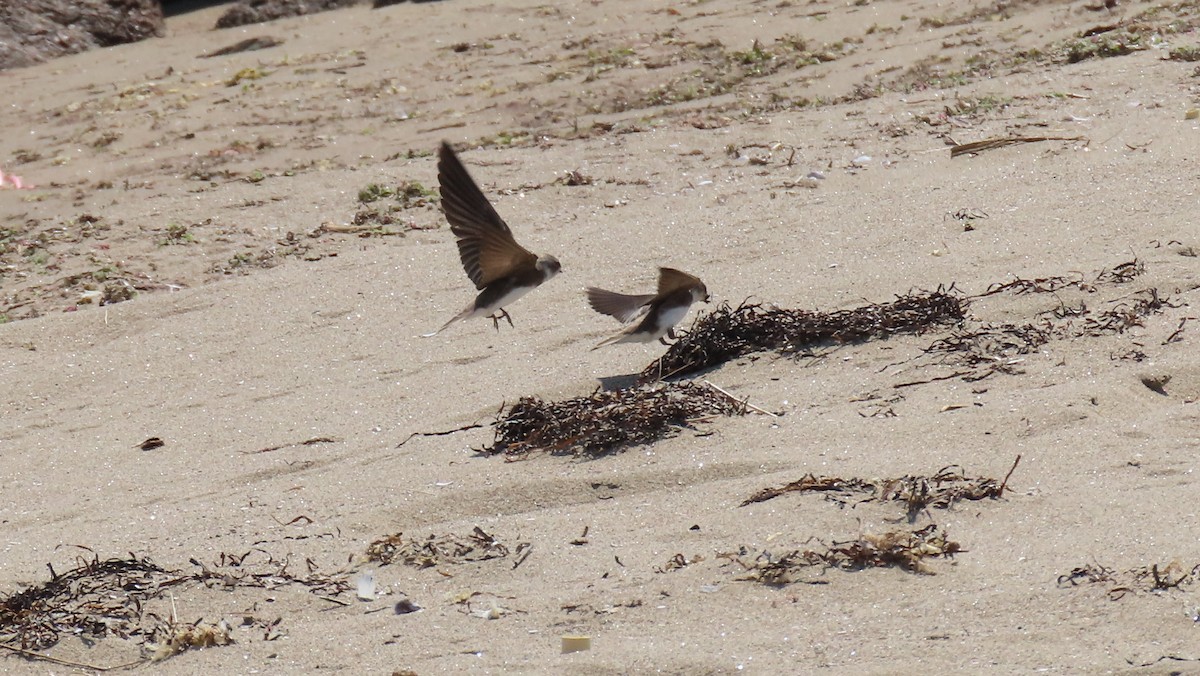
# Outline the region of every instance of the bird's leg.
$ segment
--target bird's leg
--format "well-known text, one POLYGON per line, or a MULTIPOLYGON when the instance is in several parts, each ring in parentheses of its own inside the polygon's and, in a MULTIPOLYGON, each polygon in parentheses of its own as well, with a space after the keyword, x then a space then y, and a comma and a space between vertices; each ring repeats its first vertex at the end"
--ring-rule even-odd
POLYGON ((504 318, 509 323, 510 327, 514 327, 511 317, 502 307, 496 312, 489 316, 493 321, 494 327, 498 332, 499 328, 499 319, 504 318))

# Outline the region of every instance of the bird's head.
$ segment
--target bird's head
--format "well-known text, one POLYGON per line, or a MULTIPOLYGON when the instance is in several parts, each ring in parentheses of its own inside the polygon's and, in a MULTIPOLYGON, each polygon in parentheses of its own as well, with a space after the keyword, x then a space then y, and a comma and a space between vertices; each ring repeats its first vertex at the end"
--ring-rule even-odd
POLYGON ((710 301, 710 296, 705 285, 702 283, 692 286, 690 290, 693 302, 700 301, 707 303, 710 301))
POLYGON ((536 269, 543 274, 544 279, 548 280, 561 272, 561 264, 554 256, 548 255, 541 255, 536 262, 536 269))

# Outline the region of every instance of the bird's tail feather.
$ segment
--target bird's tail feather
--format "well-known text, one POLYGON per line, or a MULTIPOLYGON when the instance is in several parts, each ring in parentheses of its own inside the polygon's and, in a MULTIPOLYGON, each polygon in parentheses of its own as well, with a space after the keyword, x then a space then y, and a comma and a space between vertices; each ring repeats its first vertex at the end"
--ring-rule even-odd
POLYGON ((628 335, 624 331, 616 334, 605 339, 591 348, 592 351, 608 345, 619 343, 628 335))
POLYGON ((422 334, 422 337, 432 337, 437 335, 453 324, 469 317, 476 309, 473 303, 467 306, 464 310, 452 318, 434 332, 422 334))

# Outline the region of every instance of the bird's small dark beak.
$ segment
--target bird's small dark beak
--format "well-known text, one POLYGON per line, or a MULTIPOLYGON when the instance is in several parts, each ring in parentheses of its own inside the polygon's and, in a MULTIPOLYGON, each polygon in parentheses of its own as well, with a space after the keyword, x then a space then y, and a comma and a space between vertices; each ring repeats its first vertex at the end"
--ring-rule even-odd
POLYGON ((711 295, 709 294, 704 298, 704 302, 708 304, 711 300, 711 295))

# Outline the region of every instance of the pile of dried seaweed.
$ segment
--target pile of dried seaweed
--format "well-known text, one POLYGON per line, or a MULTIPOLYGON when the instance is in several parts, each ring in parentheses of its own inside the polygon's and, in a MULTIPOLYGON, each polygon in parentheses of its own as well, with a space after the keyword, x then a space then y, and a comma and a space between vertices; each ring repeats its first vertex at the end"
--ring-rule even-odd
POLYGON ((947 466, 931 477, 915 476, 906 476, 881 482, 875 499, 882 501, 896 501, 904 503, 907 509, 907 517, 910 522, 914 521, 919 513, 929 508, 947 509, 962 500, 999 499, 1007 488, 1007 482, 1022 457, 1018 455, 1012 467, 1003 481, 984 477, 966 477, 958 466, 947 466))
POLYGON ((457 563, 487 560, 509 556, 509 548, 477 525, 469 536, 465 537, 448 534, 440 536, 430 535, 423 540, 405 539, 398 533, 375 540, 368 547, 366 553, 368 560, 386 565, 397 561, 413 566, 424 568, 446 563, 457 563))
POLYGON ((855 493, 867 493, 871 495, 861 501, 900 502, 906 504, 909 522, 913 521, 920 512, 930 507, 947 509, 959 501, 1001 498, 1006 489, 1008 481, 1021 458, 1019 454, 1003 481, 984 477, 971 478, 964 475, 962 468, 953 465, 945 467, 932 476, 904 476, 899 478, 870 480, 808 475, 783 486, 763 489, 743 502, 741 506, 768 500, 790 492, 822 492, 830 494, 830 499, 844 505, 849 495, 855 493))
POLYGON ((519 456, 535 450, 594 455, 659 440, 692 423, 716 415, 744 415, 747 406, 712 387, 690 383, 662 383, 613 391, 597 392, 589 396, 549 403, 535 397, 524 397, 500 416, 495 423, 495 443, 483 453, 519 456))
POLYGON ((845 570, 858 570, 880 567, 899 567, 914 573, 934 574, 924 560, 939 557, 948 558, 963 551, 960 544, 947 539, 935 524, 915 531, 892 531, 879 535, 865 534, 854 540, 832 543, 822 551, 796 549, 777 557, 766 551, 754 551, 744 548, 736 553, 719 554, 718 557, 728 559, 740 565, 747 573, 741 580, 757 581, 774 585, 782 585, 797 581, 794 574, 814 566, 838 568, 845 570))
POLYGON ((965 301, 940 288, 937 292, 898 297, 894 302, 828 313, 800 310, 768 309, 758 304, 742 304, 733 309, 726 303, 702 317, 668 349, 665 355, 642 371, 639 379, 644 382, 687 375, 750 353, 771 350, 787 353, 799 352, 811 347, 824 344, 857 342, 902 333, 920 333, 938 325, 961 322, 965 316, 965 301))
MULTIPOLYGON (((150 604, 178 585, 200 583, 207 586, 275 588, 292 583, 302 584, 316 594, 337 595, 351 587, 342 574, 320 574, 314 561, 306 560, 307 572, 297 575, 288 572, 288 559, 277 559, 257 548, 239 556, 221 553, 219 560, 210 565, 191 559, 201 570, 192 574, 160 568, 148 559, 135 557, 101 560, 93 553, 92 559, 80 558, 73 570, 59 575, 51 566, 51 580, 0 599, 0 645, 34 658, 54 659, 31 651, 50 649, 66 635, 98 640, 109 636, 140 639, 156 661, 188 648, 227 645, 233 641, 224 622, 181 624, 173 617, 168 621, 147 609, 150 604)), ((272 626, 266 626, 268 641, 280 634, 272 626)))
POLYGON ((142 625, 142 604, 147 600, 158 596, 164 586, 180 581, 177 574, 163 569, 144 558, 131 557, 127 559, 81 559, 75 569, 60 575, 51 570, 52 577, 48 582, 27 588, 0 601, 0 644, 19 644, 22 649, 39 650, 54 646, 65 635, 77 635, 98 640, 110 634, 124 638, 144 633, 142 625))

